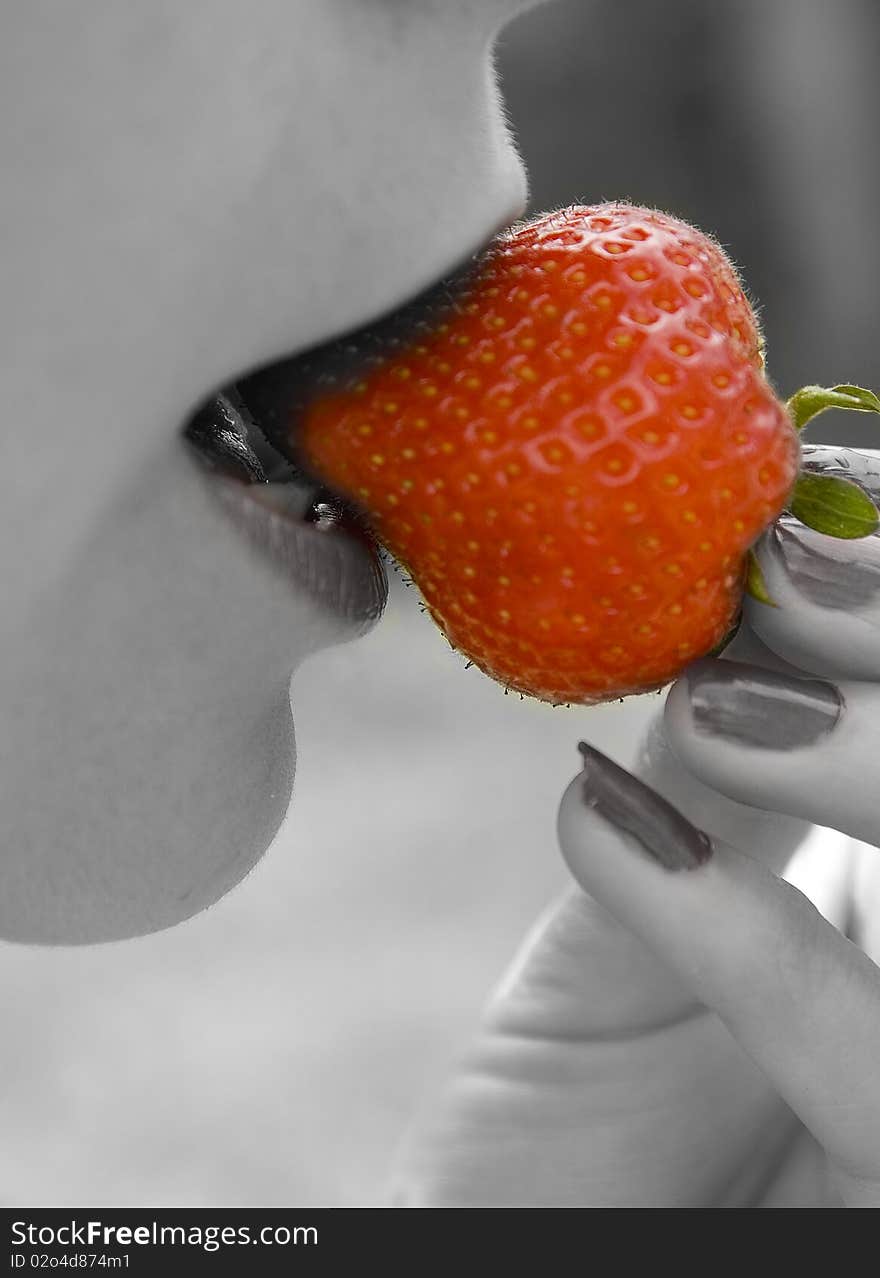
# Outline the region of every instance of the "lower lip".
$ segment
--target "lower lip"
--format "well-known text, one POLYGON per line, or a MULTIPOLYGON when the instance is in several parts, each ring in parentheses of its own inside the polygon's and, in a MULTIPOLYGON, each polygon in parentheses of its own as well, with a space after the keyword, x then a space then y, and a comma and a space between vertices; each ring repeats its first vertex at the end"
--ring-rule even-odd
POLYGON ((328 511, 326 518, 311 523, 304 518, 302 493, 292 484, 248 484, 216 474, 209 476, 213 489, 229 517, 260 556, 274 566, 292 590, 306 594, 352 628, 363 632, 379 619, 387 598, 387 578, 374 541, 328 511))

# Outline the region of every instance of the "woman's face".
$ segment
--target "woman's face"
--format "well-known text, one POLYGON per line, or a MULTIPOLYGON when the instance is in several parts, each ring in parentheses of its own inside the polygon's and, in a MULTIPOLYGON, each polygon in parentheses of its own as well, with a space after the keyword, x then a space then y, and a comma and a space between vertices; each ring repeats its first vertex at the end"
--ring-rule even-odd
POLYGON ((181 439, 181 423, 212 390, 254 367, 322 341, 394 308, 457 265, 524 209, 525 175, 506 128, 490 65, 493 36, 528 0, 216 0, 120 6, 105 0, 64 7, 37 0, 6 12, 0 44, 0 137, 5 203, 0 269, 5 421, 0 489, 0 748, 0 937, 32 941, 88 941, 123 937, 177 923, 223 895, 264 852, 287 808, 295 756, 287 695, 291 671, 310 651, 363 633, 382 611, 384 584, 372 556, 342 535, 259 512, 195 463, 181 439))

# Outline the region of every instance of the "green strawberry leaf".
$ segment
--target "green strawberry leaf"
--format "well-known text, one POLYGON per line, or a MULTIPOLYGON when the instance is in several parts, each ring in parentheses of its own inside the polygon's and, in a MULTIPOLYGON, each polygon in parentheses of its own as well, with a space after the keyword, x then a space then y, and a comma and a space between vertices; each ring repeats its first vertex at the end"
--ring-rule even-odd
POLYGON ((797 391, 787 402, 786 406, 796 430, 801 431, 809 421, 819 414, 829 409, 835 408, 866 412, 880 413, 880 399, 873 391, 849 384, 842 384, 829 388, 813 385, 806 386, 797 391))
POLYGON ((880 515, 873 501, 859 485, 848 479, 838 476, 802 472, 795 485, 788 508, 803 524, 829 536, 846 539, 859 539, 872 535, 880 524, 880 515))
POLYGON ((760 602, 772 607, 780 606, 770 596, 759 561, 753 549, 749 549, 747 557, 747 573, 745 585, 746 592, 760 602))

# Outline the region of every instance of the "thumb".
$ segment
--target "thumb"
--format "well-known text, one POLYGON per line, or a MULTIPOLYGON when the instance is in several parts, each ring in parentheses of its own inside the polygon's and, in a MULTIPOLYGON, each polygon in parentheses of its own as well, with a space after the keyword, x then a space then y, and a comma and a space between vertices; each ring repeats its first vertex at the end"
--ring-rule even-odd
POLYGON ((880 969, 841 935, 795 887, 777 877, 758 861, 719 839, 713 842, 654 791, 591 747, 583 747, 585 770, 564 792, 558 823, 562 852, 577 882, 641 940, 701 1003, 713 1009, 828 1153, 838 1169, 843 1193, 853 1202, 872 1196, 880 1176, 880 1089, 874 1064, 880 1051, 880 969))

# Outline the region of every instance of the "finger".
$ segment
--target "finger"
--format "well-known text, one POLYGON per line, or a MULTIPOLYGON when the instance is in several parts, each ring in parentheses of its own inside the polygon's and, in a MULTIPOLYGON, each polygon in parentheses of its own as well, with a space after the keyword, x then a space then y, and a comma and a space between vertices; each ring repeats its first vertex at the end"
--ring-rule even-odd
MULTIPOLYGON (((746 596, 743 613, 755 632, 767 646, 789 662, 805 670, 837 677, 880 680, 880 532, 862 539, 842 540, 814 531, 790 515, 783 515, 762 537, 755 548, 770 597, 777 606, 773 607, 746 596)), ((860 484, 876 501, 880 501, 880 453, 818 445, 804 448, 805 468, 820 473, 844 476, 860 484)))
MULTIPOLYGON (((575 886, 538 921, 487 1008, 481 1030, 449 1085, 419 1121, 400 1152, 398 1174, 406 1201, 450 1204, 463 1202, 646 1205, 747 1205, 755 1200, 771 1169, 781 1163, 794 1119, 767 1079, 673 969, 602 904, 575 886)), ((818 906, 831 917, 845 917, 849 883, 841 857, 841 875, 824 875, 818 906)), ((827 831, 814 831, 794 863, 803 876, 827 849, 827 831)), ((715 794, 715 809, 729 803, 715 794)))
POLYGON ((738 850, 710 841, 653 791, 595 751, 588 751, 585 770, 566 790, 559 811, 559 836, 565 858, 577 882, 646 944, 700 1001, 713 1009, 827 1151, 840 1173, 842 1191, 854 1200, 873 1194, 880 1180, 880 1085, 875 1066, 880 1050, 880 970, 832 926, 799 891, 738 850))
MULTIPOLYGON (((808 821, 783 812, 759 808, 722 793, 700 774, 686 764, 673 747, 663 705, 650 722, 633 760, 632 771, 673 803, 692 821, 713 836, 724 839, 756 856, 780 872, 793 853, 809 835, 812 827, 808 821)), ((744 623, 734 641, 723 654, 722 661, 738 659, 766 669, 795 674, 803 673, 785 662, 761 643, 744 623)))
POLYGON ((693 663, 668 693, 663 720, 669 744, 682 763, 705 783, 737 801, 833 828, 868 843, 880 843, 880 813, 876 801, 876 761, 880 738, 880 686, 852 681, 833 682, 805 675, 791 676, 732 661, 706 659, 693 663))
MULTIPOLYGON (((694 1008, 694 995, 632 934, 598 903, 576 891, 540 919, 498 993, 496 1006, 503 1007, 508 1022, 527 1023, 531 1032, 565 1033, 582 1038, 644 1031, 683 1016, 694 1008)), ((842 927, 849 921, 852 867, 849 839, 784 812, 761 809, 725 796, 685 767, 671 748, 662 710, 649 725, 631 771, 713 839, 744 850, 773 869, 795 879, 827 918, 842 927)), ((753 656, 760 645, 749 646, 753 656)))
MULTIPOLYGON (((769 725, 776 731, 808 726, 799 712, 790 712, 786 723, 766 697, 763 718, 752 716, 752 742, 744 743, 732 720, 749 717, 741 681, 725 663, 746 662, 763 670, 796 677, 812 672, 847 680, 880 676, 880 644, 876 643, 880 605, 861 608, 858 602, 875 576, 880 586, 880 537, 847 543, 823 536, 790 519, 784 519, 759 542, 758 554, 770 592, 780 607, 771 608, 747 596, 741 630, 716 663, 699 663, 671 690, 665 709, 663 730, 655 729, 633 770, 677 804, 695 822, 780 869, 806 832, 804 821, 818 821, 875 842, 877 829, 864 783, 868 760, 853 768, 839 759, 836 767, 846 784, 838 789, 826 782, 816 789, 815 778, 828 761, 831 742, 820 753, 800 751, 789 761, 778 756, 789 748, 781 741, 771 759, 769 725), (829 607, 830 591, 839 594, 850 579, 860 582, 858 591, 848 586, 843 607, 829 607), (718 680, 705 677, 714 668, 718 680)), ((880 453, 810 444, 804 448, 805 469, 849 476, 880 501, 880 453)), ((871 748, 871 729, 862 735, 864 748, 871 748)), ((785 696, 780 683, 774 695, 785 696)))
MULTIPOLYGON (((754 806, 751 801, 736 799, 716 788, 717 774, 711 773, 704 779, 699 770, 703 761, 697 746, 694 752, 673 748, 677 743, 675 728, 680 720, 671 721, 663 705, 649 724, 631 765, 634 774, 658 791, 711 836, 723 839, 763 861, 779 873, 816 830, 811 821, 782 810, 754 806), (686 754, 690 767, 682 760, 686 754)), ((744 620, 736 636, 723 652, 719 662, 746 662, 763 670, 803 677, 804 671, 786 661, 762 642, 744 620)), ((847 874, 846 856, 842 855, 846 840, 841 836, 836 842, 834 863, 839 879, 847 874)), ((831 867, 826 858, 820 885, 825 890, 831 867)), ((826 831, 823 839, 827 846, 831 841, 826 831)), ((681 730, 690 730, 690 724, 685 722, 681 730)))

